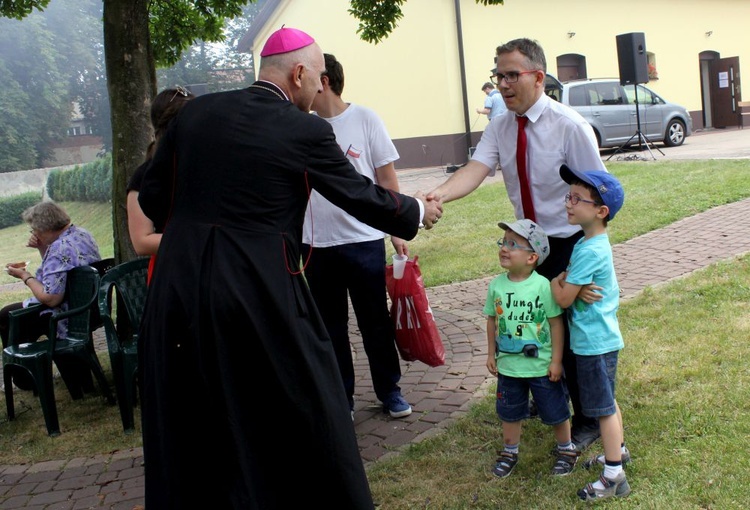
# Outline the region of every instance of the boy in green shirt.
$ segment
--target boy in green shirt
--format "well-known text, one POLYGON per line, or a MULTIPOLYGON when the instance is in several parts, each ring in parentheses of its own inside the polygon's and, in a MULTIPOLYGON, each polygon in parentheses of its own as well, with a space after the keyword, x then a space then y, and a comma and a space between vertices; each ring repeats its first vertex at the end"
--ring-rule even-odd
POLYGON ((539 417, 543 423, 552 426, 557 444, 557 458, 551 473, 555 475, 567 475, 573 470, 578 455, 571 440, 570 415, 563 379, 562 353, 563 349, 563 311, 554 301, 548 280, 534 270, 550 254, 547 234, 534 221, 523 219, 512 223, 498 223, 505 232, 503 238, 498 241, 500 265, 508 271, 490 281, 484 312, 487 317, 488 370, 498 377, 496 411, 502 423, 504 446, 492 473, 501 478, 509 476, 518 461, 522 419, 529 419, 529 390, 536 403, 539 417))

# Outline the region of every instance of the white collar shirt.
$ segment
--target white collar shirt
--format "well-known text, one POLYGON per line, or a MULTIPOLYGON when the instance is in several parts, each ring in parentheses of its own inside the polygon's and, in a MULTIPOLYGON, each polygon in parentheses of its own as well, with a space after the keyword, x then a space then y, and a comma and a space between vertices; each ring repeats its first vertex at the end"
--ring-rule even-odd
MULTIPOLYGON (((526 127, 526 134, 528 142, 527 157, 527 168, 537 223, 552 237, 566 238, 580 230, 579 226, 568 224, 564 198, 570 187, 559 176, 559 169, 563 163, 576 170, 606 170, 601 158, 593 130, 581 115, 571 108, 544 95, 524 114, 529 120, 526 127)), ((490 168, 490 175, 494 175, 496 167, 500 167, 505 185, 517 219, 524 218, 516 161, 516 148, 518 125, 514 111, 508 111, 492 119, 483 133, 472 158, 490 168)))

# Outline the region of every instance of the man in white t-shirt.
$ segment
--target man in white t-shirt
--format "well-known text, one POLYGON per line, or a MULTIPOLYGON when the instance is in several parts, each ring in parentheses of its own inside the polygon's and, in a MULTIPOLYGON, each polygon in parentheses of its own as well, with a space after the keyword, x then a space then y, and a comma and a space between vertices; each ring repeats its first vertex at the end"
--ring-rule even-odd
MULTIPOLYGON (((412 413, 411 407, 402 396, 398 383, 401 376, 400 362, 388 308, 385 281, 385 234, 359 221, 312 190, 303 228, 303 258, 305 276, 332 341, 346 392, 354 417, 354 368, 348 332, 348 295, 351 300, 368 359, 375 392, 392 418, 401 418, 412 413)), ((333 55, 325 54, 326 74, 321 77, 323 89, 313 100, 312 110, 331 124, 339 145, 357 171, 382 187, 395 191, 399 190, 394 164, 399 155, 381 119, 371 110, 362 106, 345 102, 341 99, 344 83, 343 68, 333 55)), ((406 243, 402 239, 390 237, 396 253, 408 255, 406 243)))

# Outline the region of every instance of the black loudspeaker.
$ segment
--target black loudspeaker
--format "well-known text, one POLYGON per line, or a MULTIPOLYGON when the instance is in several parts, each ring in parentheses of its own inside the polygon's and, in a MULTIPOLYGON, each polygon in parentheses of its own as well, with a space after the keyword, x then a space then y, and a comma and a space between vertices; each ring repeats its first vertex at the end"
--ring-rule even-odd
POLYGON ((649 82, 648 75, 648 60, 645 45, 645 35, 641 32, 616 35, 620 82, 623 85, 645 83, 649 82))

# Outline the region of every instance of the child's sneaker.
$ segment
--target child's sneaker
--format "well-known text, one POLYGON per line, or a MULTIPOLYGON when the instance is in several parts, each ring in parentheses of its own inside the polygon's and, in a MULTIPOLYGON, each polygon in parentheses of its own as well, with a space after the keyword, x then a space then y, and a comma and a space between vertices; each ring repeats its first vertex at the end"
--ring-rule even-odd
POLYGON ((573 470, 578 458, 578 453, 574 450, 560 450, 558 449, 556 453, 557 457, 552 470, 552 475, 559 476, 565 476, 571 473, 573 470))
POLYGON ((500 454, 492 471, 495 476, 502 478, 509 476, 513 470, 518 461, 518 454, 513 454, 503 451, 500 454))
MULTIPOLYGON (((590 469, 594 467, 605 466, 605 456, 606 455, 603 454, 590 458, 583 462, 583 467, 586 469, 590 469)), ((621 458, 623 467, 624 469, 625 465, 631 462, 631 457, 628 449, 625 447, 621 458)))
POLYGON ((592 483, 587 484, 584 488, 578 491, 577 495, 584 501, 591 502, 613 497, 626 497, 631 491, 625 475, 625 471, 621 471, 619 475, 614 479, 608 479, 601 475, 599 481, 604 485, 604 489, 596 489, 592 483))

